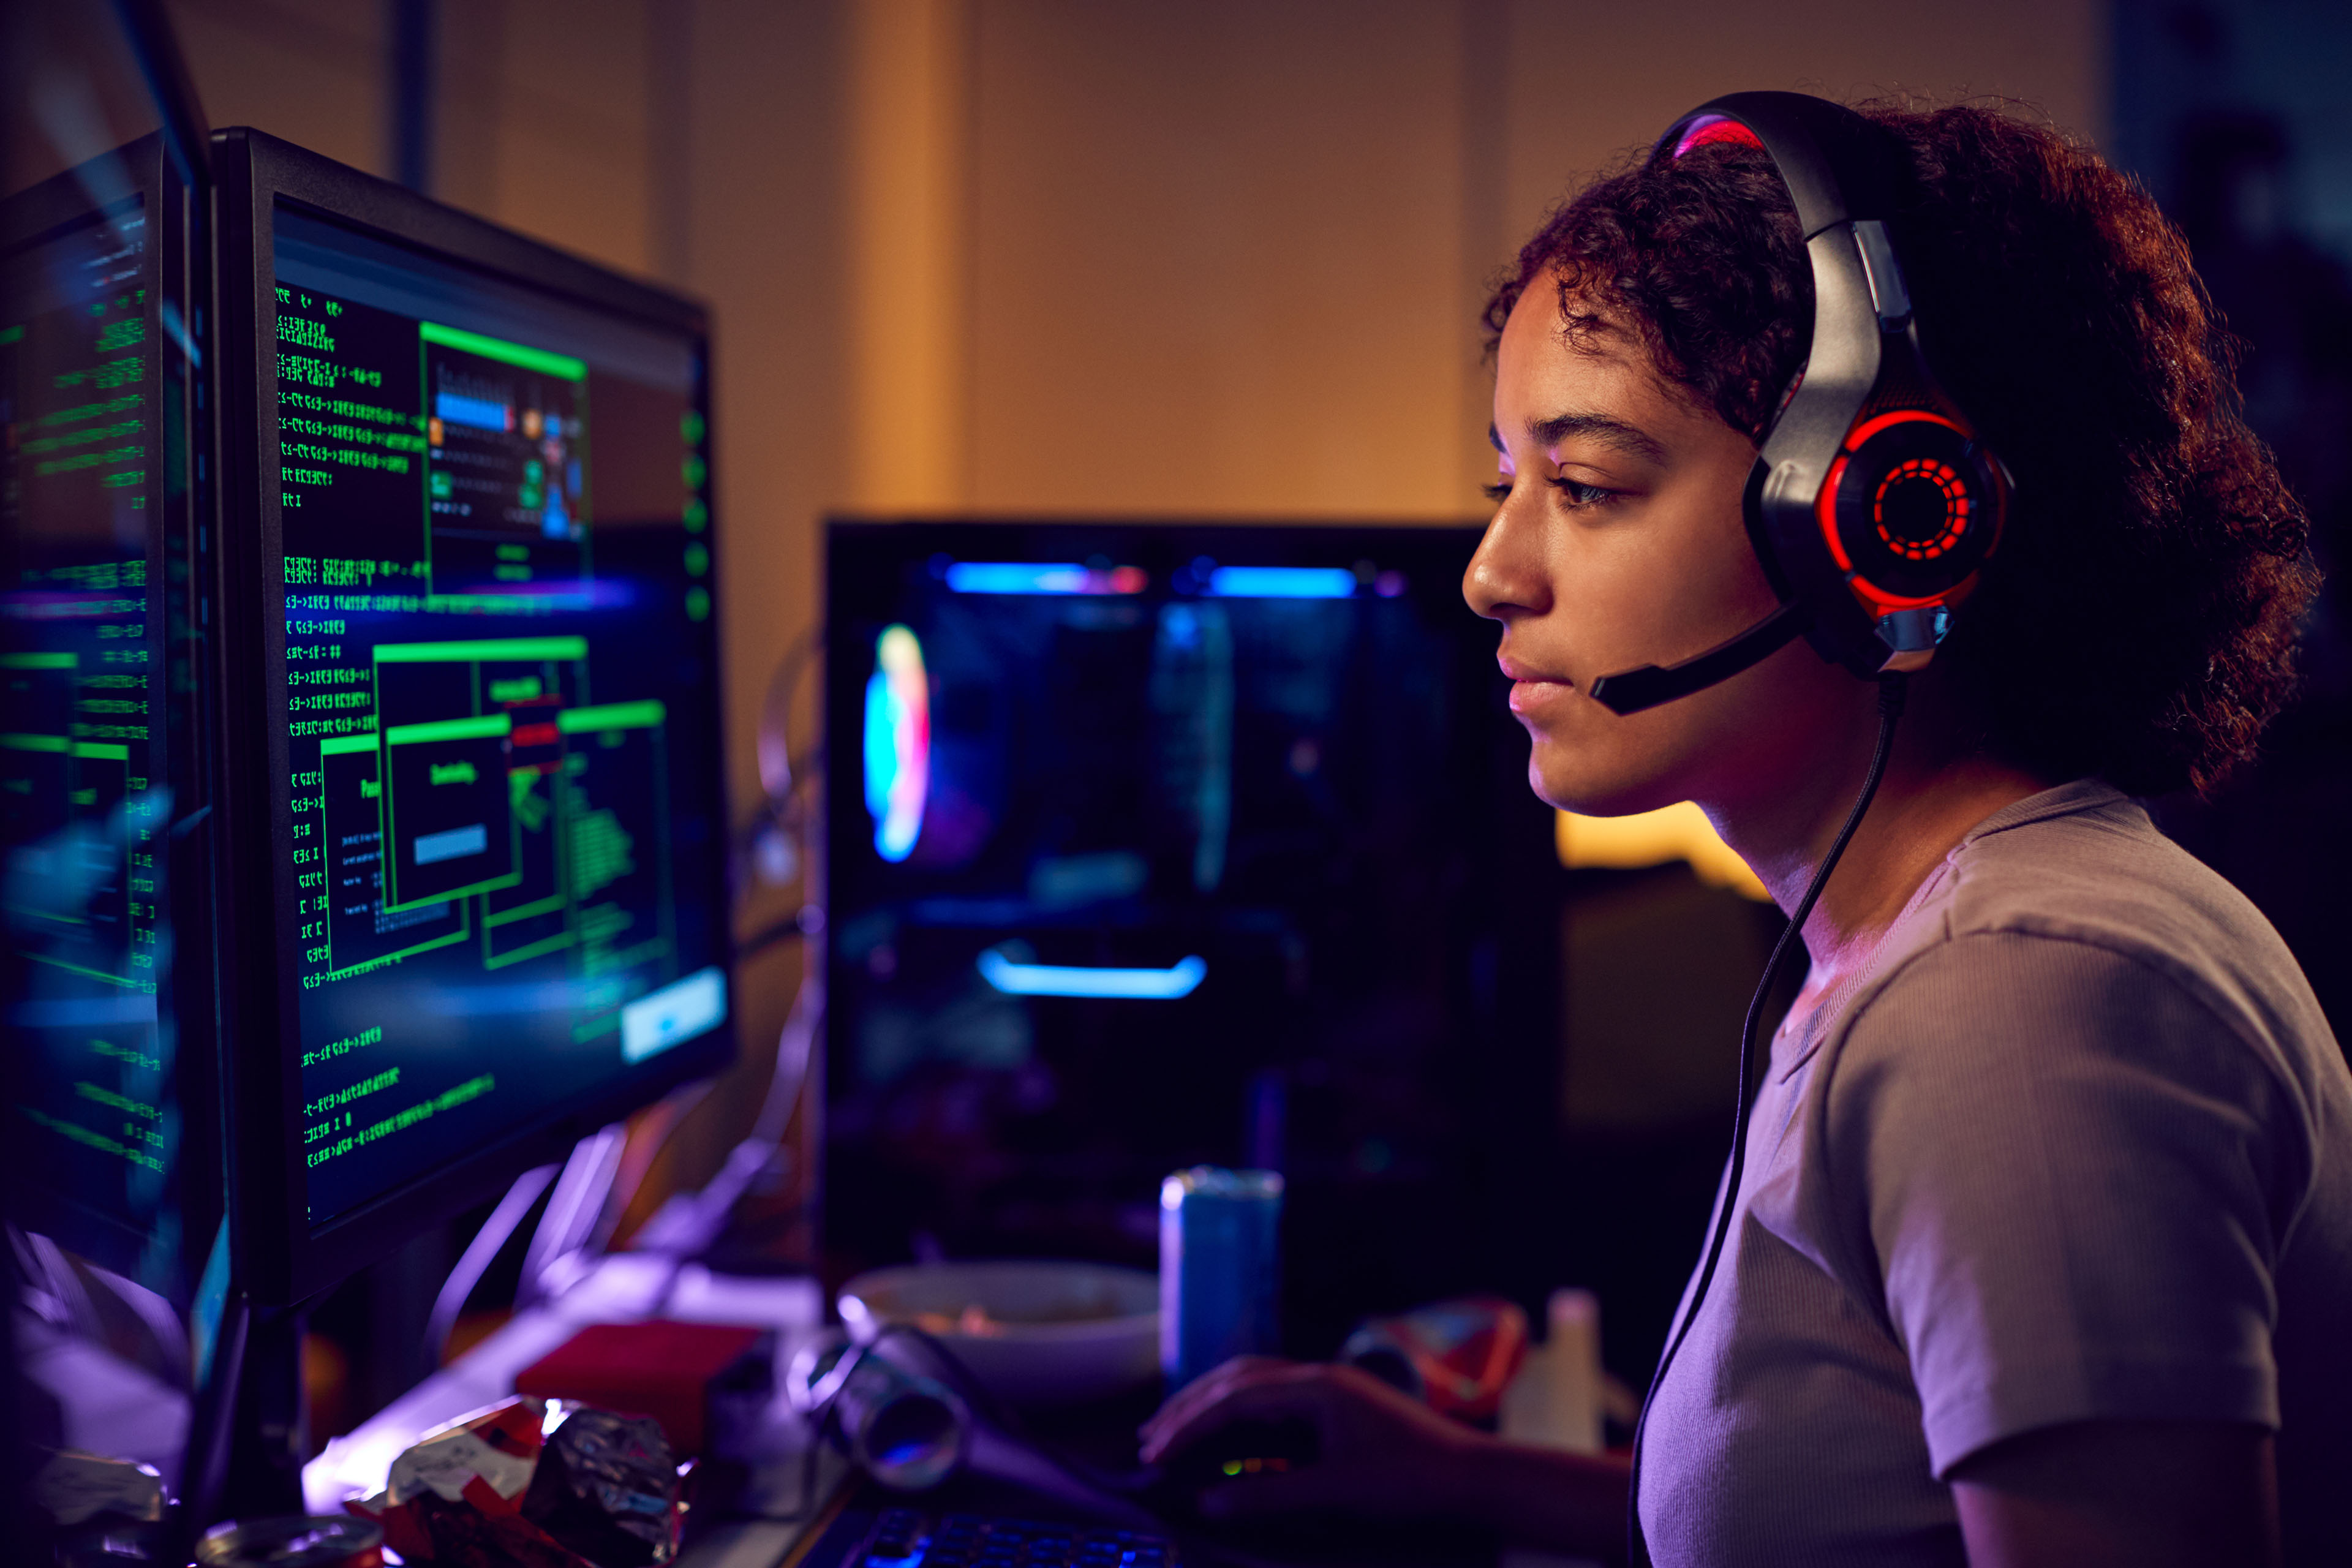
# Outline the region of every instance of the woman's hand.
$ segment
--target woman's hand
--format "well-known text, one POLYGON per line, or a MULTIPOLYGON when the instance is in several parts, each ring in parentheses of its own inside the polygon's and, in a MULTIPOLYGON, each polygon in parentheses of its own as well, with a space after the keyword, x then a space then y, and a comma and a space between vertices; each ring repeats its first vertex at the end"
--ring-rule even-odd
POLYGON ((1178 1393, 1141 1428, 1143 1460, 1155 1464, 1213 1437, 1219 1429, 1241 1421, 1299 1423, 1315 1432, 1320 1452, 1314 1462, 1284 1473, 1262 1474, 1211 1485, 1200 1497, 1201 1511, 1213 1519, 1236 1519, 1304 1510, 1325 1510, 1361 1517, 1425 1519, 1457 1514, 1463 1502, 1461 1480, 1484 1436, 1437 1414, 1377 1378, 1353 1366, 1302 1363, 1266 1357, 1241 1357, 1223 1364, 1178 1393))
POLYGON ((1622 1561, 1628 1483, 1627 1462, 1617 1456, 1583 1456, 1500 1440, 1451 1421, 1358 1368, 1246 1357, 1227 1363, 1179 1393, 1142 1427, 1142 1459, 1160 1464, 1236 1422, 1302 1423, 1319 1439, 1318 1460, 1285 1473, 1255 1475, 1213 1484, 1201 1495, 1199 1509, 1211 1519, 1232 1520, 1315 1510, 1370 1519, 1446 1521, 1478 1526, 1511 1542, 1574 1555, 1622 1561))

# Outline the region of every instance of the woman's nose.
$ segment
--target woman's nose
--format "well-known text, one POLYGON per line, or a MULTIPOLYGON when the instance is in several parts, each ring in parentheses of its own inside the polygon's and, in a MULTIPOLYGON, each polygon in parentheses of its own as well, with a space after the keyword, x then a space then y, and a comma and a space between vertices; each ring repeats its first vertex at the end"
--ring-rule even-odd
POLYGON ((1464 576, 1463 592, 1470 609, 1484 617, 1506 621, 1515 613, 1543 613, 1550 607, 1550 592, 1544 566, 1540 520, 1534 514, 1533 497, 1523 498, 1516 489, 1498 507, 1464 576))

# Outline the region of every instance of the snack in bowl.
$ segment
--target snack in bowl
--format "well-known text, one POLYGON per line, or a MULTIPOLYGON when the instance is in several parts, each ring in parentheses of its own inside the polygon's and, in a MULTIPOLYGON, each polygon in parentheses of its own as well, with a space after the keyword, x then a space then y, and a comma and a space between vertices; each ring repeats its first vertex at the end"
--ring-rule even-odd
POLYGON ((852 1339, 869 1343, 889 1325, 908 1325, 932 1336, 994 1396, 1018 1405, 1073 1405, 1125 1393, 1158 1373, 1158 1283, 1154 1274, 1089 1262, 992 1261, 915 1265, 874 1271, 848 1281, 836 1302, 852 1339))

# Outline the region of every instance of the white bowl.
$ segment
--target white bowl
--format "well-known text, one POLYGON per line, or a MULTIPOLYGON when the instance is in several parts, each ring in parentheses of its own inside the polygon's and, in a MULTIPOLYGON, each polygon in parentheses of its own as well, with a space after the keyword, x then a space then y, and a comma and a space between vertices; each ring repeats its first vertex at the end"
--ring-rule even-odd
POLYGON ((886 1324, 909 1323, 928 1331, 998 1399, 1032 1406, 1080 1403, 1125 1392, 1158 1375, 1159 1301, 1157 1276, 1129 1268, 1078 1262, 989 1261, 915 1265, 875 1270, 849 1280, 837 1300, 838 1311, 853 1340, 869 1343, 886 1324))

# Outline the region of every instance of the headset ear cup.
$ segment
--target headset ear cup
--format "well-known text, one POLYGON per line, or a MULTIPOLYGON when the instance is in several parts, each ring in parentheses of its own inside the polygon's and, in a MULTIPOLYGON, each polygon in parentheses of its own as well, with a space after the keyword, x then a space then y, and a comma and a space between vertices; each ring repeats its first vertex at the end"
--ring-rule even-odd
POLYGON ((1981 446, 1949 418, 1927 410, 1904 410, 1870 420, 1854 432, 1830 474, 1818 511, 1829 545, 1864 609, 1878 615, 1937 604, 1948 607, 1965 593, 1997 544, 2008 505, 2003 472, 1981 446))

